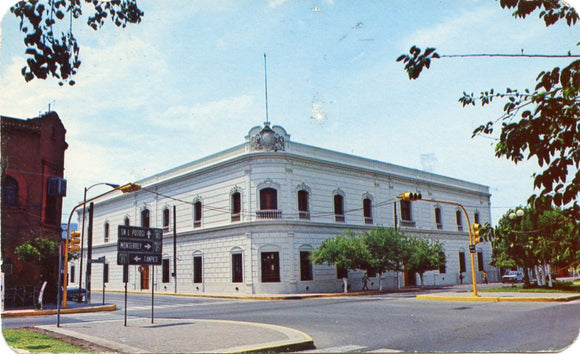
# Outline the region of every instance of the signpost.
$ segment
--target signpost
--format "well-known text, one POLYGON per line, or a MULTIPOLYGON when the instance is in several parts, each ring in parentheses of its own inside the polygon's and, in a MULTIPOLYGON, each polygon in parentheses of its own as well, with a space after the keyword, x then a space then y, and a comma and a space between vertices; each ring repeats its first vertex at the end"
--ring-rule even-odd
MULTIPOLYGON (((123 279, 125 283, 125 327, 126 325, 126 314, 127 308, 126 304, 127 298, 128 265, 137 265, 141 266, 158 265, 162 265, 162 248, 163 230, 159 228, 153 228, 119 225, 118 228, 118 242, 117 265, 123 265, 124 271, 123 279)), ((152 322, 153 324, 154 294, 154 284, 152 284, 152 322)))
POLYGON ((159 228, 150 228, 120 225, 118 227, 118 250, 117 265, 162 265, 162 242, 163 230, 159 228))

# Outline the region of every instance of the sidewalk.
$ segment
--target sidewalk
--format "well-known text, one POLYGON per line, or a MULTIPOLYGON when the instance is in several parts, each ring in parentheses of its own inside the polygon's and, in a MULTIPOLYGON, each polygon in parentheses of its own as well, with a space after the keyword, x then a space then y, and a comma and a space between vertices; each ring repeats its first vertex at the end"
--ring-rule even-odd
POLYGON ((37 327, 45 330, 87 341, 110 349, 115 352, 130 353, 165 353, 169 352, 184 353, 224 353, 290 351, 297 351, 315 348, 311 337, 305 333, 289 328, 266 324, 235 321, 188 319, 155 319, 153 324, 149 319, 135 319, 127 321, 127 326, 121 321, 109 322, 81 323, 42 326, 37 327))

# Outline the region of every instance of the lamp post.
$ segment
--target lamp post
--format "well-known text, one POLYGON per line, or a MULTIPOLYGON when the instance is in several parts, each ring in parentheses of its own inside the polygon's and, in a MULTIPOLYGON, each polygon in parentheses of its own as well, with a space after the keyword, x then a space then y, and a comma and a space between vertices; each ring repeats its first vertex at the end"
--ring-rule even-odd
POLYGON ((80 262, 79 285, 79 295, 81 295, 82 280, 83 270, 83 253, 84 241, 85 219, 86 208, 87 196, 87 192, 92 188, 101 185, 106 185, 114 189, 121 187, 117 184, 115 184, 104 182, 100 182, 84 188, 83 211, 82 221, 81 236, 80 252, 81 252, 80 262))
MULTIPOLYGON (((61 293, 60 289, 63 282, 66 284, 68 279, 68 248, 70 236, 70 225, 72 217, 75 211, 82 206, 84 206, 87 202, 91 202, 99 198, 116 190, 119 190, 124 193, 129 193, 137 191, 141 189, 141 185, 137 183, 129 183, 119 187, 101 194, 83 202, 73 208, 69 216, 66 232, 66 237, 63 249, 64 255, 64 281, 61 282, 60 271, 59 274, 59 282, 58 286, 59 290, 58 292, 59 296, 61 293)), ((62 293, 63 294, 62 303, 62 307, 66 309, 66 301, 67 289, 65 285, 64 287, 62 293)), ((60 298, 57 302, 57 314, 58 318, 57 322, 57 326, 59 325, 60 317, 60 313, 61 303, 60 298)))
MULTIPOLYGON (((524 231, 523 218, 525 214, 524 210, 520 208, 516 210, 511 212, 508 216, 510 220, 521 220, 520 223, 520 230, 523 234, 524 231)), ((524 285, 527 284, 527 280, 529 279, 527 271, 525 267, 524 268, 523 277, 524 285)), ((528 255, 527 251, 524 252, 526 258, 527 260, 528 255)), ((527 248, 528 246, 527 241, 525 247, 523 248, 527 248)), ((519 242, 519 236, 516 236, 518 240, 519 242)))

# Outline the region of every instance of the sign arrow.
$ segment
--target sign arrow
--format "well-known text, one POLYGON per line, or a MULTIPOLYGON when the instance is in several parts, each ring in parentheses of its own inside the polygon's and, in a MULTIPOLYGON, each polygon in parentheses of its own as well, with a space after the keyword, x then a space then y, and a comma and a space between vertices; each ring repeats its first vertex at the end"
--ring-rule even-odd
POLYGON ((136 262, 140 262, 138 261, 142 259, 138 256, 135 256, 134 259, 136 262))
POLYGON ((144 248, 147 248, 145 249, 150 250, 152 248, 151 244, 147 243, 148 244, 145 244, 144 248))

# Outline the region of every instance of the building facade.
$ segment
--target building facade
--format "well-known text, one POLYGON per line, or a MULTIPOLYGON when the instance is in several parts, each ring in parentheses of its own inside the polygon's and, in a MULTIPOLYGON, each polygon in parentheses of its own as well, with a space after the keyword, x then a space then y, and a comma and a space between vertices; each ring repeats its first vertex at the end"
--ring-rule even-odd
MULTIPOLYGON (((488 187, 477 184, 294 142, 283 127, 266 125, 252 128, 242 144, 140 181, 143 190, 129 194, 110 194, 94 203, 92 258, 105 257, 104 272, 94 268, 91 282, 96 289, 105 280, 108 289, 123 290, 122 266, 117 265, 117 234, 118 224, 163 228, 163 261, 161 266, 129 266, 128 289, 132 291, 154 291, 187 293, 270 294, 342 291, 342 281, 334 266, 311 264, 308 255, 324 240, 348 229, 359 232, 381 225, 387 227, 397 226, 408 234, 440 240, 444 243, 447 262, 445 268, 425 273, 425 285, 454 284, 471 280, 469 257, 468 223, 458 208, 420 201, 412 202, 401 201, 396 197, 404 191, 421 192, 425 199, 448 200, 459 202, 469 211, 470 222, 490 222, 490 196, 488 187)), ((419 282, 415 274, 383 274, 383 288, 394 288, 419 282)), ((488 244, 477 244, 476 273, 490 270, 491 253, 488 244)), ((360 289, 362 272, 350 272, 352 290, 360 289)), ((370 289, 380 287, 376 276, 370 280, 370 289)))
MULTIPOLYGON (((41 116, 29 119, 20 119, 1 116, 2 173, 1 178, 2 195, 1 214, 2 265, 6 288, 35 285, 39 280, 42 270, 30 263, 19 262, 14 253, 16 247, 31 239, 38 237, 58 241, 61 234, 62 199, 66 194, 66 181, 63 177, 65 152, 68 146, 65 140, 66 130, 56 112, 49 112, 41 116)), ((57 289, 56 281, 47 279, 50 283, 46 289, 57 289)), ((56 268, 52 274, 56 276, 56 268)))

